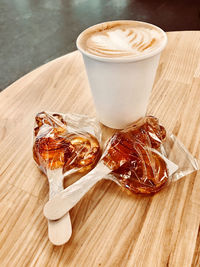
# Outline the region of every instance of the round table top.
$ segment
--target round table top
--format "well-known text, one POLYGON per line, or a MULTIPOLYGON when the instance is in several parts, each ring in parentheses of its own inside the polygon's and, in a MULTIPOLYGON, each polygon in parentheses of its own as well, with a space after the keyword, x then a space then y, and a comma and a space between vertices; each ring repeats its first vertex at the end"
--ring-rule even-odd
MULTIPOLYGON (((200 266, 200 234, 199 230, 200 220, 200 179, 199 172, 191 174, 171 185, 152 197, 143 197, 135 195, 127 195, 116 184, 104 180, 100 182, 90 190, 87 194, 70 212, 73 230, 72 237, 68 243, 59 247, 54 246, 48 241, 47 222, 43 215, 43 207, 48 199, 48 183, 46 178, 36 167, 32 158, 32 134, 34 117, 37 112, 45 110, 65 113, 69 112, 95 115, 95 112, 81 55, 76 51, 55 60, 33 71, 20 79, 0 93, 0 178, 1 211, 0 262, 8 266, 147 266, 200 266)), ((168 45, 162 54, 148 108, 148 113, 156 116, 169 132, 174 132, 195 158, 200 158, 200 31, 192 32, 168 32, 168 45)))

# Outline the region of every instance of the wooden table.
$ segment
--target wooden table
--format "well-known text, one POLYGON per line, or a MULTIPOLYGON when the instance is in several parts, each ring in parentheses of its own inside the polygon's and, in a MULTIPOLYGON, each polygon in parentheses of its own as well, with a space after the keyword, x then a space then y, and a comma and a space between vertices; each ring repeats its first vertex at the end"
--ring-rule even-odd
MULTIPOLYGON (((81 113, 95 115, 94 108, 80 52, 73 52, 39 68, 17 81, 0 94, 0 222, 0 266, 7 266, 110 266, 159 266, 200 266, 200 176, 198 172, 184 178, 152 197, 128 196, 116 184, 106 181, 99 182, 71 211, 73 234, 68 244, 60 247, 55 247, 48 241, 47 230, 47 223, 42 211, 48 197, 48 183, 46 178, 36 167, 32 158, 32 130, 35 112, 44 110, 81 113)), ((147 114, 152 114, 158 117, 163 125, 170 131, 176 134, 194 156, 200 159, 200 32, 168 32, 169 41, 167 47, 162 55, 147 114)))

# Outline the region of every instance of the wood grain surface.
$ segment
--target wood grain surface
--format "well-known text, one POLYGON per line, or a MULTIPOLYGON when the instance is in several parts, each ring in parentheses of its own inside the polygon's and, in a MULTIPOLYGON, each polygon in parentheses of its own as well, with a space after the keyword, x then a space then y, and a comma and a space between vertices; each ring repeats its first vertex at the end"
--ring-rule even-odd
MULTIPOLYGON (((70 212, 73 229, 72 239, 66 245, 59 247, 54 246, 48 241, 47 222, 43 215, 43 207, 48 198, 48 180, 36 167, 32 158, 32 130, 35 113, 44 110, 81 113, 95 115, 95 112, 80 52, 73 52, 39 68, 14 83, 0 94, 0 266, 120 266, 156 266, 160 267, 165 266, 200 266, 200 176, 199 172, 186 177, 168 187, 153 197, 142 197, 135 195, 127 195, 116 184, 106 181, 99 182, 70 212)), ((167 47, 162 54, 147 113, 157 116, 168 131, 174 132, 196 158, 200 157, 200 32, 168 32, 169 41, 167 47)))

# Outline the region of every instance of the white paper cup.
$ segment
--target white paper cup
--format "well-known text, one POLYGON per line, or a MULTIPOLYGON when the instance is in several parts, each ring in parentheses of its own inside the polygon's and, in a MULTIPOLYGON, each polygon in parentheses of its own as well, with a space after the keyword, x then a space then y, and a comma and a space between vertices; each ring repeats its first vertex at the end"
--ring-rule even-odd
MULTIPOLYGON (((167 42, 167 35, 159 28, 157 26, 151 25, 163 32, 165 38, 158 48, 147 54, 143 54, 135 58, 128 57, 118 58, 110 58, 97 56, 86 51, 80 46, 80 41, 86 30, 81 33, 77 39, 77 47, 82 54, 84 61, 95 105, 98 118, 100 122, 109 127, 119 129, 126 127, 129 124, 143 116, 145 116, 149 98, 154 81, 159 61, 160 55, 167 42)), ((94 25, 88 29, 91 29, 99 25, 94 25)), ((140 22, 145 25, 146 23, 140 22)))

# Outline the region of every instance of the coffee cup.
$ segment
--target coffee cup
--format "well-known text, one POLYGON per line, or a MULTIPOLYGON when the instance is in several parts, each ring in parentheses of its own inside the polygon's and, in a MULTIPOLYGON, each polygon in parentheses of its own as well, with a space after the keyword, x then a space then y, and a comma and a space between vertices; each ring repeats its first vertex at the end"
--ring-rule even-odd
POLYGON ((148 23, 136 21, 123 20, 121 21, 114 21, 106 22, 92 26, 84 31, 78 36, 76 44, 83 57, 86 70, 96 109, 97 116, 100 122, 109 127, 119 129, 123 128, 141 117, 145 116, 148 103, 155 77, 157 68, 159 63, 160 55, 167 42, 167 38, 166 34, 163 30, 156 26, 148 23))

